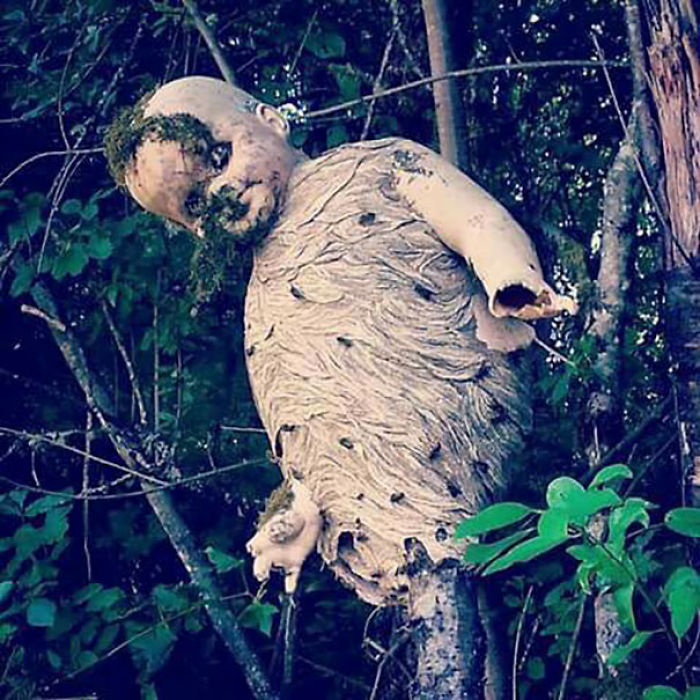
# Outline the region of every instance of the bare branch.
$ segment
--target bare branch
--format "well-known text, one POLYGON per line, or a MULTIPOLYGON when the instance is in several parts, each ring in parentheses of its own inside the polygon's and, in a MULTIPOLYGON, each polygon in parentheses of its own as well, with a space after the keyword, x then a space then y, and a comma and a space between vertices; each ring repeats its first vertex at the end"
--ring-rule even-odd
POLYGON ((236 84, 234 72, 223 54, 219 45, 210 28, 201 14, 194 0, 182 0, 185 7, 191 16, 195 26, 201 35, 207 45, 212 56, 224 79, 232 85, 236 84))
POLYGON ((300 120, 311 119, 347 110, 352 107, 375 100, 391 96, 420 87, 438 82, 462 77, 501 72, 514 72, 544 69, 569 68, 588 68, 597 69, 605 66, 613 68, 629 68, 628 63, 617 61, 581 60, 576 59, 564 59, 560 60, 520 62, 520 63, 509 63, 475 67, 451 71, 441 75, 434 75, 381 91, 377 93, 367 95, 332 106, 308 112, 299 118, 300 120))

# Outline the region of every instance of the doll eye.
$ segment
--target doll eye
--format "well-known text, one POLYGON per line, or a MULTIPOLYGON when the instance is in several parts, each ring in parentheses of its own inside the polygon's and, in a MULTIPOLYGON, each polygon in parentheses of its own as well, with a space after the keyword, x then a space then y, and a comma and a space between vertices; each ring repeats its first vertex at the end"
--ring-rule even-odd
POLYGON ((197 218, 202 215, 206 207, 206 201, 200 188, 196 188, 191 190, 190 190, 184 202, 183 208, 186 215, 191 218, 197 218))
POLYGON ((210 152, 210 160, 212 167, 215 171, 221 171, 226 167, 230 159, 232 150, 230 143, 225 143, 221 142, 213 146, 210 152))

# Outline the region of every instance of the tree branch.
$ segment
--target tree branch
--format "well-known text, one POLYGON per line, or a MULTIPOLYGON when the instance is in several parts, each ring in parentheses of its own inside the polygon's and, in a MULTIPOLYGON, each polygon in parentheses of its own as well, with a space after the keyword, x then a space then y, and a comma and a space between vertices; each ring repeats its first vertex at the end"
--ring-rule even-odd
MULTIPOLYGON (((466 167, 466 141, 464 108, 456 81, 437 81, 433 86, 436 119, 441 155, 455 166, 462 168, 466 167)), ((431 72, 434 76, 446 74, 454 68, 454 64, 449 25, 446 7, 446 0, 422 0, 423 15, 425 23, 431 72)))
POLYGON ((194 24, 206 43, 212 56, 224 79, 232 85, 236 84, 234 72, 223 54, 219 45, 210 28, 201 14, 194 0, 182 0, 185 7, 192 18, 194 24))
POLYGON ((605 66, 617 68, 630 68, 628 63, 616 61, 584 60, 574 59, 563 59, 561 60, 520 62, 521 63, 509 63, 481 66, 451 71, 440 75, 433 75, 375 93, 367 95, 332 106, 308 112, 299 117, 300 120, 311 119, 347 110, 353 107, 375 100, 391 96, 427 85, 443 81, 464 77, 499 72, 506 72, 561 68, 601 68, 605 66))
MULTIPOLYGON (((146 497, 194 585, 198 588, 213 626, 241 668, 253 696, 259 699, 270 699, 275 697, 258 659, 247 643, 235 616, 227 606, 221 603, 222 594, 208 561, 196 544, 193 535, 175 508, 169 493, 162 491, 147 491, 146 497)), ((55 325, 49 325, 51 332, 57 345, 85 396, 87 404, 110 439, 116 451, 129 468, 148 469, 149 465, 141 446, 110 420, 114 412, 109 395, 90 373, 84 353, 77 339, 70 330, 61 331, 55 325)), ((53 319, 58 319, 58 312, 51 292, 43 283, 37 283, 32 289, 32 296, 38 308, 53 319)))

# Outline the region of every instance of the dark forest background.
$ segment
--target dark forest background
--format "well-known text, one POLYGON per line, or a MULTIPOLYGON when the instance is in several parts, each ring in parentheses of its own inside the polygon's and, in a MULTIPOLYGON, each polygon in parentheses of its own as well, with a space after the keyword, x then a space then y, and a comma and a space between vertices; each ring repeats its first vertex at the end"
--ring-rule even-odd
MULTIPOLYGON (((120 2, 116 0, 5 0, 0 11, 1 138, 0 225, 0 696, 11 698, 94 696, 108 698, 249 697, 243 675, 205 616, 202 603, 146 498, 135 473, 148 464, 214 569, 222 593, 274 683, 292 697, 350 698, 406 696, 411 654, 386 655, 401 618, 394 609, 372 611, 339 585, 315 557, 305 565, 295 616, 290 614, 277 577, 258 591, 244 547, 266 496, 280 479, 250 396, 242 352, 242 306, 246 266, 231 271, 213 298, 201 299, 191 276, 192 241, 187 234, 142 212, 111 180, 101 151, 104 132, 119 110, 164 81, 190 74, 220 75, 209 50, 186 8, 177 0, 120 2), (296 628, 295 653, 286 654, 284 629, 296 628), (110 419, 101 423, 94 404, 110 419)), ((457 80, 465 108, 465 170, 509 208, 534 238, 548 274, 563 292, 575 285, 582 310, 576 317, 540 324, 539 335, 552 349, 531 349, 537 424, 513 498, 538 506, 548 482, 561 474, 586 479, 598 437, 591 397, 611 380, 600 367, 600 347, 591 329, 600 265, 604 184, 623 137, 633 90, 623 3, 612 0, 467 0, 448 3, 456 67, 496 66, 457 80), (553 64, 546 62, 608 60, 608 70, 553 64)), ((439 150, 430 84, 314 117, 318 110, 431 75, 419 0, 243 0, 233 3, 200 0, 199 9, 241 86, 291 117, 294 143, 313 156, 347 141, 401 134, 439 150)), ((666 510, 683 502, 677 429, 663 315, 663 257, 661 229, 652 206, 642 197, 632 213, 626 313, 615 342, 623 359, 613 378, 621 399, 607 461, 627 462, 636 473, 632 492, 666 510)), ((575 634, 576 644, 568 697, 593 698, 599 691, 592 608, 577 625, 580 595, 570 562, 556 554, 488 580, 507 657, 520 636, 515 666, 521 698, 556 697, 575 634)), ((678 540, 651 532, 637 538, 641 576, 657 589, 686 554, 678 540)), ((650 641, 634 661, 646 684, 679 681, 664 635, 650 641)), ((653 616, 639 603, 640 624, 653 616)))

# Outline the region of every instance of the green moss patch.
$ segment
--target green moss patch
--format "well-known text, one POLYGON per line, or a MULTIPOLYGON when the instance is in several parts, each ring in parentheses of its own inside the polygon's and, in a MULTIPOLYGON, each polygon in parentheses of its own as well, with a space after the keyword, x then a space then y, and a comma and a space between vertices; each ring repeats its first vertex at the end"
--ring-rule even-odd
POLYGON ((124 186, 126 170, 133 161, 138 148, 146 137, 161 141, 170 141, 179 143, 185 151, 197 156, 204 156, 214 144, 214 140, 208 127, 198 119, 190 114, 180 113, 166 116, 160 115, 144 117, 145 106, 153 93, 149 93, 142 98, 134 106, 123 109, 109 127, 104 140, 105 151, 110 172, 119 186, 124 186))

